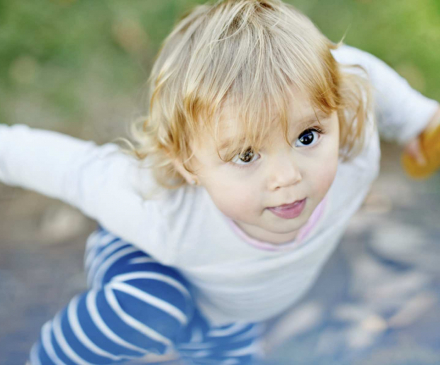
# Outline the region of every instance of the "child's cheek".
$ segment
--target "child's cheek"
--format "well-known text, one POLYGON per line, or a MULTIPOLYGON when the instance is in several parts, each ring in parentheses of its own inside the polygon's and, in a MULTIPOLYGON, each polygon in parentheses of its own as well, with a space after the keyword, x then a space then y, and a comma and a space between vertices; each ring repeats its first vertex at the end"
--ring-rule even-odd
POLYGON ((307 175, 307 183, 309 183, 315 187, 314 190, 318 198, 323 198, 326 194, 332 185, 337 173, 338 165, 338 154, 336 149, 331 146, 325 150, 321 151, 320 156, 316 160, 318 163, 314 165, 313 169, 313 173, 307 175))
POLYGON ((323 169, 323 173, 321 177, 320 189, 323 195, 325 195, 330 188, 333 183, 337 173, 338 165, 338 160, 335 158, 334 158, 326 160, 325 169, 323 169))
POLYGON ((217 190, 211 195, 216 205, 222 213, 233 219, 242 220, 247 216, 255 215, 255 211, 257 210, 258 200, 258 195, 249 185, 239 181, 238 182, 226 184, 222 186, 217 185, 217 190))

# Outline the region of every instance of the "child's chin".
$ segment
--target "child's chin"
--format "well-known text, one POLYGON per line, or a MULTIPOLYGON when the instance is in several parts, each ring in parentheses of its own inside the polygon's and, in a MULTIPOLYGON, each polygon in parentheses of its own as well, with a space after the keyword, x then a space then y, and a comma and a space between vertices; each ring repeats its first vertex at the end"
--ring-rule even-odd
POLYGON ((283 233, 285 234, 300 230, 307 222, 308 218, 304 213, 294 219, 284 220, 284 222, 281 222, 278 233, 283 233))
POLYGON ((276 217, 278 220, 277 224, 272 224, 271 227, 267 227, 267 230, 275 234, 290 234, 295 232, 302 228, 303 224, 304 225, 302 217, 298 217, 294 219, 290 220, 285 220, 281 218, 276 217))

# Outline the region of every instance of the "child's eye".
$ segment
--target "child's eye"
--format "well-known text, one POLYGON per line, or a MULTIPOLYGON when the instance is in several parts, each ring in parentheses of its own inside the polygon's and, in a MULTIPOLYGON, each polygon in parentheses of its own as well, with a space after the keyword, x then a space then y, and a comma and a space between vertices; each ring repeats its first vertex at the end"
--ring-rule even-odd
MULTIPOLYGON (((323 130, 317 127, 316 127, 305 130, 298 138, 298 142, 299 141, 305 146, 310 146, 315 144, 318 140, 320 135, 323 134, 323 130)), ((300 147, 302 146, 298 146, 296 147, 300 147)))
POLYGON ((259 156, 257 153, 256 155, 250 146, 245 152, 241 154, 237 154, 231 161, 235 164, 240 165, 248 165, 257 160, 259 156))

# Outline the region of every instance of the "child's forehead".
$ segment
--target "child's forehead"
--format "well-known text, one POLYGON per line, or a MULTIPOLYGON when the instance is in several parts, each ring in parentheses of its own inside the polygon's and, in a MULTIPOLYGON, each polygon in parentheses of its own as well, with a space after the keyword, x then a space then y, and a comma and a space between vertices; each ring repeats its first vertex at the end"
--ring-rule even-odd
POLYGON ((283 112, 287 112, 291 118, 299 120, 306 114, 312 113, 315 108, 312 103, 313 97, 310 93, 302 88, 291 84, 287 90, 275 100, 272 95, 259 95, 254 99, 249 95, 243 100, 237 99, 237 95, 233 99, 226 97, 217 109, 216 115, 220 121, 227 122, 238 118, 247 111, 251 114, 267 117, 271 121, 275 121, 283 112))
MULTIPOLYGON (((275 136, 283 133, 283 126, 280 120, 280 115, 277 113, 270 116, 264 121, 257 121, 253 124, 248 123, 239 117, 239 113, 233 108, 223 109, 220 119, 218 117, 217 125, 210 133, 211 144, 215 146, 218 151, 225 149, 233 145, 243 145, 246 141, 254 143, 258 139, 269 143, 275 136)), ((287 133, 294 133, 302 131, 314 124, 318 121, 326 119, 329 115, 319 109, 302 105, 304 106, 293 110, 286 115, 288 128, 287 133)))
POLYGON ((293 95, 287 98, 288 102, 284 109, 273 106, 259 111, 257 106, 254 111, 248 114, 247 117, 251 116, 252 120, 246 120, 247 118, 243 116, 243 109, 241 105, 230 103, 226 103, 219 109, 217 114, 213 121, 214 125, 214 129, 218 132, 235 134, 247 123, 251 123, 256 127, 266 125, 272 128, 280 125, 281 115, 284 114, 290 126, 294 128, 308 122, 309 119, 324 118, 327 114, 313 105, 309 96, 296 90, 293 95))

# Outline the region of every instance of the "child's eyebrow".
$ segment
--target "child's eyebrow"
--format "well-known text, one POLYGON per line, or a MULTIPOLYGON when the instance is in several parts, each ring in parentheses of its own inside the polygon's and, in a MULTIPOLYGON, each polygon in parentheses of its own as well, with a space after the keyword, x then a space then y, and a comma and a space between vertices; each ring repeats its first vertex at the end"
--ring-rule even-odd
POLYGON ((305 118, 295 123, 295 128, 299 130, 300 129, 304 129, 313 124, 318 120, 319 121, 327 119, 330 115, 326 114, 325 113, 321 111, 317 111, 316 113, 305 118))
MULTIPOLYGON (((223 150, 224 149, 230 145, 231 143, 231 141, 226 141, 222 143, 219 147, 219 151, 223 150)), ((239 142, 239 144, 242 144, 245 140, 245 138, 241 138, 239 142)))
MULTIPOLYGON (((326 119, 330 116, 321 111, 318 111, 314 114, 306 117, 295 123, 295 129, 300 130, 305 129, 316 122, 317 120, 321 121, 326 119)), ((220 151, 224 149, 230 145, 232 141, 225 141, 220 144, 218 151, 219 150, 220 151)), ((245 140, 244 136, 239 142, 239 143, 243 143, 245 140)))

